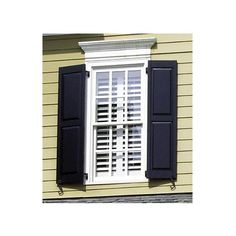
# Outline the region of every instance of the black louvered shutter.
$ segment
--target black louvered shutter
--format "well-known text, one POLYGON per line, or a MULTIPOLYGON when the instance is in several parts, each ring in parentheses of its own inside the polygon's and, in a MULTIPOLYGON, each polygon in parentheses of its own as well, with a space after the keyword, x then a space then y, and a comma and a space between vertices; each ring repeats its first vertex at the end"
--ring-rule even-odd
POLYGON ((147 166, 146 177, 150 179, 176 179, 177 165, 177 138, 176 140, 177 132, 177 61, 149 61, 148 66, 148 123, 147 166))
POLYGON ((59 68, 59 85, 58 118, 58 138, 57 161, 57 184, 61 185, 64 184, 71 184, 75 183, 79 184, 83 184, 84 174, 84 125, 85 103, 85 80, 86 76, 85 65, 81 65, 71 66, 59 68))

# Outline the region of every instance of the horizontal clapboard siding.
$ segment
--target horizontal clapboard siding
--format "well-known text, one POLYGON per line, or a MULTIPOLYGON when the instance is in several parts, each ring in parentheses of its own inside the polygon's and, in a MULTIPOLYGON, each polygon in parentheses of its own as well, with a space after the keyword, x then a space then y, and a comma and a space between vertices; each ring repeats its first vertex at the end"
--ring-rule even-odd
POLYGON ((91 197, 114 196, 137 195, 156 194, 181 193, 192 192, 192 185, 188 184, 184 185, 180 185, 180 186, 176 185, 174 192, 171 187, 172 186, 163 186, 163 187, 158 185, 151 187, 147 186, 149 187, 127 188, 117 188, 109 189, 97 190, 85 191, 84 188, 77 188, 76 190, 63 192, 63 195, 59 195, 58 191, 47 192, 43 192, 43 198, 46 199, 55 199, 83 197, 91 197))
MULTIPOLYGON (((184 84, 191 84, 192 82, 192 69, 191 71, 192 64, 190 63, 186 64, 179 64, 178 67, 178 77, 179 85, 184 84)), ((58 83, 58 72, 48 72, 43 74, 43 84, 49 84, 58 83)))
MULTIPOLYGON (((57 133, 57 119, 56 121, 57 116, 45 116, 44 118, 46 117, 55 118, 52 122, 48 121, 47 125, 43 127, 43 137, 56 137, 57 133)), ((178 119, 178 134, 180 135, 186 129, 192 129, 192 118, 187 118, 183 117, 178 119)))
MULTIPOLYGON (((192 99, 191 97, 189 98, 183 97, 185 96, 192 96, 192 91, 191 93, 192 87, 191 85, 182 85, 184 86, 179 86, 179 94, 178 103, 178 107, 187 106, 192 106, 192 99)), ((43 105, 56 105, 58 102, 58 93, 51 93, 47 94, 43 94, 43 105)))
MULTIPOLYGON (((175 53, 192 52, 192 42, 173 42, 175 43, 161 44, 157 44, 153 47, 152 51, 152 55, 161 54, 167 54, 171 53, 171 54, 175 53)), ((50 54, 43 55, 43 61, 45 62, 56 61, 60 61, 62 57, 65 60, 75 60, 79 58, 84 58, 84 55, 83 55, 81 50, 77 48, 75 48, 76 50, 76 52, 72 51, 67 51, 69 52, 64 55, 66 53, 50 54)), ((67 45, 61 45, 64 47, 67 45)))
MULTIPOLYGON (((192 95, 192 84, 182 84, 178 85, 178 96, 191 95, 192 95)), ((47 95, 52 94, 58 94, 58 83, 55 83, 51 84, 44 84, 43 87, 43 94, 47 95)))
POLYGON ((189 34, 145 34, 121 35, 107 34, 103 35, 100 34, 96 35, 68 35, 48 37, 44 37, 43 51, 43 94, 42 96, 43 102, 43 195, 44 199, 83 197, 106 196, 134 195, 141 194, 176 193, 192 191, 192 36, 189 34), (152 187, 147 183, 137 183, 115 184, 97 185, 70 187, 63 188, 64 193, 61 197, 58 193, 59 189, 57 188, 55 180, 56 176, 57 134, 58 85, 58 67, 73 65, 84 63, 84 55, 78 46, 78 41, 99 40, 107 40, 133 38, 145 38, 153 36, 157 38, 157 44, 153 46, 151 57, 154 60, 177 60, 178 64, 178 117, 177 121, 178 127, 177 135, 178 139, 177 146, 177 169, 178 173, 175 191, 171 190, 171 183, 167 181, 159 181, 151 183, 152 187))
MULTIPOLYGON (((183 151, 178 151, 177 154, 177 160, 179 163, 184 162, 191 162, 192 160, 192 150, 183 150, 185 151, 181 150, 183 151)), ((56 161, 56 148, 46 148, 44 149, 43 150, 43 158, 44 156, 43 160, 50 160, 55 159, 56 161)))
MULTIPOLYGON (((178 119, 177 124, 179 129, 184 128, 191 128, 192 126, 192 118, 190 117, 178 117, 178 119)), ((48 116, 43 116, 43 127, 46 127, 57 126, 57 116, 55 115, 50 116, 52 115, 48 116)))
MULTIPOLYGON (((43 140, 43 148, 56 148, 57 146, 57 137, 44 137, 43 140)), ((192 140, 188 138, 186 141, 186 139, 184 140, 178 140, 177 145, 177 149, 180 150, 192 150, 191 145, 192 147, 192 140)))
MULTIPOLYGON (((124 184, 116 184, 115 188, 113 187, 115 186, 111 184, 101 185, 90 185, 85 187, 87 191, 100 190, 100 191, 108 189, 119 189, 133 188, 137 189, 141 187, 148 187, 148 183, 126 183, 124 184)), ((176 181, 176 185, 179 186, 189 184, 193 183, 192 182, 192 174, 190 173, 188 174, 180 174, 178 180, 176 181)), ((45 191, 45 193, 51 192, 58 191, 58 189, 55 183, 55 181, 51 180, 47 181, 46 180, 43 184, 43 187, 45 191)), ((161 187, 167 187, 171 185, 167 182, 169 181, 159 181, 157 182, 153 182, 152 185, 154 186, 158 184, 161 187)), ((69 191, 73 191, 73 188, 67 187, 63 188, 64 193, 65 192, 69 191)))
MULTIPOLYGON (((177 60, 179 64, 180 63, 183 64, 188 63, 192 63, 192 52, 182 52, 180 53, 162 54, 151 54, 151 59, 154 60, 166 60, 170 59, 171 56, 172 60, 177 60)), ((58 69, 62 64, 65 66, 69 66, 78 64, 82 64, 84 61, 84 56, 83 58, 70 60, 63 60, 51 61, 47 61, 43 63, 43 71, 44 73, 49 72, 54 72, 58 71, 58 69)))
MULTIPOLYGON (((54 138, 43 138, 44 141, 43 142, 44 147, 43 148, 43 155, 44 159, 56 158, 56 138, 52 137, 54 138)), ((183 140, 178 140, 177 145, 178 146, 177 151, 180 152, 186 152, 192 151, 192 139, 185 139, 183 140)))
MULTIPOLYGON (((56 160, 55 158, 53 159, 47 159, 43 160, 43 170, 45 171, 52 170, 56 170, 56 160)), ((179 172, 177 173, 185 174, 192 173, 191 170, 190 165, 185 162, 180 162, 179 160, 178 164, 179 172)))
MULTIPOLYGON (((187 179, 189 176, 189 174, 192 174, 192 163, 190 162, 188 163, 178 163, 177 167, 177 171, 178 175, 184 175, 185 178, 187 174, 187 179)), ((56 181, 56 170, 43 170, 43 176, 44 182, 49 181, 56 181)), ((177 178, 176 185, 183 185, 187 183, 185 182, 181 182, 180 183, 179 178, 177 178)), ((168 180, 166 185, 171 185, 171 184, 168 180)), ((116 186, 114 183, 113 186, 114 190, 116 187, 116 186)), ((98 185, 97 189, 100 190, 99 186, 98 185)), ((66 187, 62 188, 65 189, 66 187)), ((45 189, 44 192, 46 192, 45 189)), ((188 184, 190 184, 189 182, 188 184)))
MULTIPOLYGON (((56 50, 60 52, 60 50, 71 50, 76 49, 77 52, 80 51, 78 47, 78 41, 84 41, 105 40, 114 40, 123 39, 140 38, 155 37, 157 38, 158 46, 159 47, 163 44, 164 44, 184 42, 188 43, 192 41, 192 35, 190 34, 144 34, 122 35, 110 35, 107 34, 103 35, 99 35, 101 36, 95 35, 91 35, 83 36, 79 35, 63 36, 57 36, 53 38, 54 37, 45 37, 43 46, 44 54, 44 55, 49 53, 50 51, 54 51, 56 50)), ((184 45, 183 47, 182 45, 182 50, 189 46, 184 45)), ((192 48, 191 46, 188 47, 192 48)))
MULTIPOLYGON (((47 127, 43 127, 43 137, 45 138, 52 137, 56 137, 57 135, 57 126, 51 126, 47 127)), ((179 140, 182 139, 186 139, 192 136, 192 129, 187 127, 188 128, 183 128, 178 130, 178 134, 179 140)))
MULTIPOLYGON (((43 105, 43 115, 46 116, 57 115, 58 111, 58 105, 56 104, 52 104, 54 105, 43 105)), ((178 117, 191 117, 192 115, 192 107, 191 106, 187 107, 178 107, 177 113, 178 111, 178 117)), ((192 98, 187 98, 190 99, 192 98)))

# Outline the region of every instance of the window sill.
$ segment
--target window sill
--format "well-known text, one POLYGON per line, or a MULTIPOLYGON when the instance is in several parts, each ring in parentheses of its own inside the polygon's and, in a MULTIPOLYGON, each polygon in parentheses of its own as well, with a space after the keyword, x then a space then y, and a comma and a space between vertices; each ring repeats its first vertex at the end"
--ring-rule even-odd
POLYGON ((147 183, 148 181, 148 179, 144 177, 142 178, 137 178, 127 179, 127 176, 126 179, 113 179, 109 180, 102 178, 97 178, 95 181, 91 182, 87 181, 86 180, 85 185, 98 185, 103 184, 101 185, 110 184, 126 184, 139 183, 137 182, 143 183, 147 183))

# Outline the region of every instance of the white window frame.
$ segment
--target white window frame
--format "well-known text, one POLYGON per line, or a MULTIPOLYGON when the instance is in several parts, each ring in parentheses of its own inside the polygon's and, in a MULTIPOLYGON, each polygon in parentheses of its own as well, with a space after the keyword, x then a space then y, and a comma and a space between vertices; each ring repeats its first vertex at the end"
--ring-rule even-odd
MULTIPOLYGON (((90 72, 90 76, 86 80, 86 92, 85 137, 85 170, 88 175, 85 185, 96 184, 118 183, 141 182, 145 182, 149 181, 145 177, 147 150, 147 75, 145 71, 148 65, 148 60, 150 60, 150 49, 156 40, 155 38, 146 38, 144 39, 112 40, 102 41, 82 42, 78 43, 85 53, 85 58, 86 70, 90 72), (95 84, 96 79, 95 74, 96 70, 104 69, 105 70, 112 70, 112 68, 117 68, 122 69, 122 67, 130 67, 141 68, 141 98, 146 100, 141 102, 141 110, 143 111, 141 119, 142 127, 142 141, 141 156, 142 164, 141 162, 142 175, 138 176, 132 176, 124 178, 118 177, 119 178, 111 177, 101 178, 94 181, 94 169, 95 167, 93 163, 94 155, 93 125, 95 122, 93 119, 95 110, 91 110, 95 107, 95 99, 93 99, 91 103, 91 97, 95 96, 96 82, 95 84)), ((131 124, 136 123, 131 120, 131 124)))

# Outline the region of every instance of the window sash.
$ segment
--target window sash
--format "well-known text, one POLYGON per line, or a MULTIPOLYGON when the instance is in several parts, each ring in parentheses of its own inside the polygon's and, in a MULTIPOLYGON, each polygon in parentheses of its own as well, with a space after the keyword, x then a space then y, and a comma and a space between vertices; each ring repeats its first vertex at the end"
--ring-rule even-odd
MULTIPOLYGON (((141 114, 140 118, 137 122, 141 122, 143 123, 146 118, 146 113, 145 115, 142 111, 143 109, 143 105, 146 101, 145 95, 142 88, 146 88, 146 85, 147 81, 145 81, 144 76, 145 72, 144 71, 144 67, 137 66, 129 67, 123 67, 121 66, 117 68, 111 68, 113 67, 99 69, 97 68, 93 70, 93 79, 92 83, 93 87, 92 98, 94 98, 93 100, 92 111, 96 111, 96 99, 107 99, 109 107, 108 108, 108 121, 103 123, 115 124, 116 123, 111 121, 111 111, 112 99, 114 99, 123 98, 125 106, 124 109, 127 110, 127 102, 129 98, 131 99, 137 97, 141 97, 140 102, 141 114), (128 94, 127 92, 123 95, 111 95, 112 85, 112 72, 125 71, 125 87, 127 91, 128 85, 128 74, 127 76, 128 71, 132 71, 133 70, 139 70, 141 71, 140 78, 140 85, 141 89, 140 94, 128 94), (96 78, 96 72, 108 72, 109 74, 109 95, 99 96, 96 93, 96 87, 97 83, 96 78)), ((92 113, 93 114, 94 114, 92 118, 92 126, 96 126, 104 122, 97 122, 96 119, 96 114, 92 113)), ((118 124, 133 124, 126 120, 127 117, 125 116, 125 121, 119 122, 115 122, 118 124)), ((127 112, 124 114, 127 115, 127 112)))
MULTIPOLYGON (((145 178, 146 162, 146 151, 147 123, 147 76, 144 69, 147 65, 147 59, 141 60, 143 59, 137 60, 136 59, 132 62, 126 59, 121 63, 117 61, 112 62, 108 61, 101 63, 90 63, 86 64, 86 69, 91 71, 91 76, 87 78, 86 83, 87 90, 86 111, 86 164, 85 162, 86 173, 88 173, 88 178, 86 181, 86 185, 95 184, 120 183, 147 182, 147 179, 145 178), (138 124, 142 125, 142 140, 141 157, 142 155, 141 164, 141 170, 142 174, 138 176, 123 176, 101 177, 95 177, 95 162, 94 164, 95 150, 94 145, 96 145, 96 132, 95 128, 100 127, 106 125, 131 125, 134 124, 138 124), (142 99, 141 106, 141 121, 135 121, 115 122, 103 123, 95 121, 95 112, 94 108, 96 108, 96 72, 101 71, 119 71, 124 69, 133 70, 141 69, 141 95, 142 99)), ((128 94, 127 98, 128 97, 136 96, 137 95, 128 94)), ((113 153, 120 151, 113 149, 113 153)), ((141 151, 136 148, 132 151, 141 151)), ((113 99, 117 96, 113 95, 113 99)), ((124 148, 123 151, 127 151, 124 148)))
MULTIPOLYGON (((112 68, 110 65, 109 68, 92 68, 91 79, 90 83, 91 89, 91 93, 90 97, 92 101, 90 105, 91 135, 92 144, 91 147, 92 148, 91 152, 92 156, 89 161, 89 175, 92 174, 89 178, 88 184, 99 183, 110 183, 120 182, 118 183, 127 182, 146 181, 145 175, 146 159, 146 114, 147 100, 146 96, 147 86, 147 77, 144 68, 144 64, 140 68, 140 64, 137 66, 128 66, 123 67, 123 66, 112 68), (127 147, 121 150, 116 150, 109 147, 109 151, 100 150, 96 150, 96 143, 97 139, 96 134, 96 128, 104 126, 109 126, 109 129, 112 129, 112 126, 125 126, 125 142, 128 146, 128 135, 126 135, 127 129, 129 125, 142 125, 141 148, 136 148, 134 147, 131 149, 127 147), (125 120, 117 122, 111 121, 111 109, 109 109, 109 122, 96 122, 94 111, 96 110, 96 98, 108 98, 110 102, 114 98, 123 98, 126 110, 125 115, 125 120), (96 177, 96 166, 95 159, 97 153, 109 153, 109 168, 112 165, 112 153, 117 153, 121 152, 125 153, 125 170, 126 176, 116 176, 96 177), (128 94, 128 92, 121 96, 119 95, 111 95, 112 86, 112 79, 111 74, 115 71, 125 71, 125 82, 126 90, 128 87, 128 80, 127 73, 131 70, 141 70, 140 80, 141 94, 128 94), (139 151, 141 152, 141 171, 139 176, 131 176, 127 175, 128 157, 128 152, 139 151), (127 120, 127 105, 128 98, 133 98, 139 96, 141 97, 140 101, 141 105, 140 109, 141 115, 139 120, 135 120, 131 121, 127 120), (109 72, 109 94, 105 96, 97 96, 96 79, 96 72, 109 72)), ((112 133, 113 132, 109 131, 110 138, 112 141, 112 133)), ((113 105, 109 102, 109 108, 113 105)), ((111 173, 111 167, 109 169, 109 173, 111 173)))

